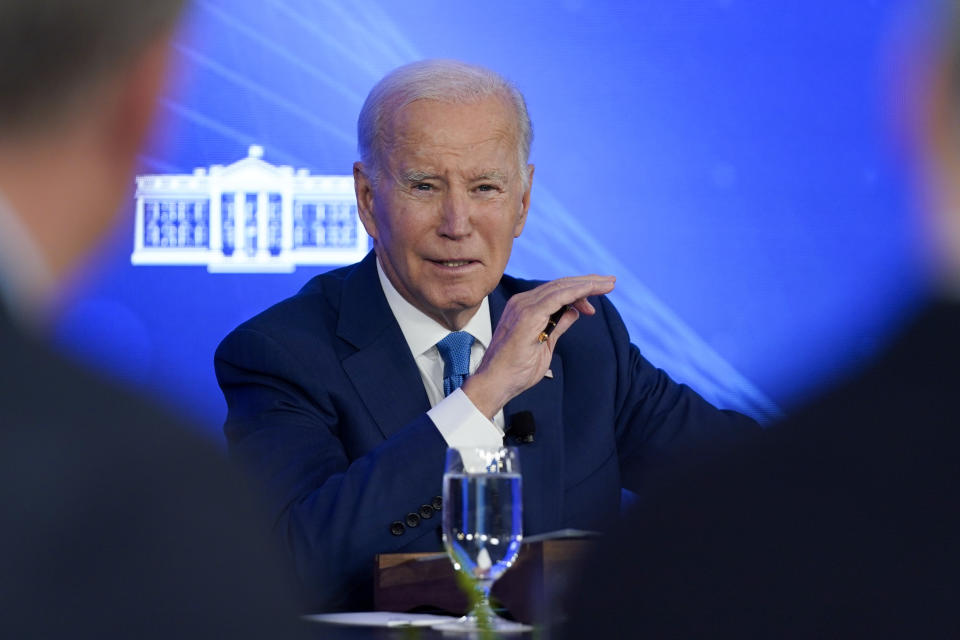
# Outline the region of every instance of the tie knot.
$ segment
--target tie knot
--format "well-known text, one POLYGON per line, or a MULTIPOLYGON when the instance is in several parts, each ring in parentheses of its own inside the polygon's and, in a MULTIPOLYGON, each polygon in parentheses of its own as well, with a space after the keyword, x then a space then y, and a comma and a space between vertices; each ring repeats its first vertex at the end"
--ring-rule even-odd
POLYGON ((474 339, 472 335, 465 331, 451 332, 436 344, 438 350, 444 363, 444 377, 469 375, 470 352, 474 339))

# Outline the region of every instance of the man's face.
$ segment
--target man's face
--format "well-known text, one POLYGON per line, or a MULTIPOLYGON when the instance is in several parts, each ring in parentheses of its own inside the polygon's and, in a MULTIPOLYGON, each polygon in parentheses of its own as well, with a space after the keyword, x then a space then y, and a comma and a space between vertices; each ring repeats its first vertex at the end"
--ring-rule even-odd
MULTIPOLYGON (((388 278, 406 300, 449 329, 460 329, 473 316, 485 296, 496 287, 506 267, 514 239, 521 234, 529 206, 530 186, 524 188, 519 161, 514 113, 504 98, 492 97, 470 104, 451 104, 430 100, 418 100, 400 109, 385 126, 385 142, 380 164, 380 180, 374 187, 359 162, 354 169, 360 215, 388 278)), ((533 166, 524 167, 532 180, 533 166)))

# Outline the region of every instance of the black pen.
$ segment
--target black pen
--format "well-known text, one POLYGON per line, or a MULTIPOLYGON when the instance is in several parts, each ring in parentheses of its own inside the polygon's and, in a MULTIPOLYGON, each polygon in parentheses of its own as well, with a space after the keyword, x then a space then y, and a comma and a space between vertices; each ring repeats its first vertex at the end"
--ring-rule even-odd
POLYGON ((571 308, 571 305, 565 305, 549 316, 547 325, 538 337, 538 342, 542 343, 546 341, 549 336, 555 329, 563 314, 571 308))

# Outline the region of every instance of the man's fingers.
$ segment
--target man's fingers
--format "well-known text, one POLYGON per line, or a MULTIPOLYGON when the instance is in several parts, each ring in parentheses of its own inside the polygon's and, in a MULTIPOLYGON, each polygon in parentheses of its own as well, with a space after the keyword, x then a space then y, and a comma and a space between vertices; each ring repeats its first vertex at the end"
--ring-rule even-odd
POLYGON ((595 308, 585 297, 574 302, 571 307, 578 311, 587 315, 593 315, 595 312, 595 308))
POLYGON ((579 317, 579 313, 575 307, 569 307, 557 323, 556 327, 550 335, 549 338, 551 349, 555 346, 557 341, 574 323, 579 317))
POLYGON ((593 314, 596 310, 587 300, 588 296, 605 294, 613 289, 615 278, 608 276, 579 276, 552 281, 511 297, 500 319, 478 370, 464 385, 464 391, 485 415, 492 416, 510 399, 539 382, 550 363, 549 357, 561 336, 572 326, 582 313, 593 314))
POLYGON ((587 315, 593 315, 595 310, 591 303, 587 300, 587 296, 596 295, 602 295, 608 293, 613 289, 615 278, 611 276, 579 276, 551 281, 531 291, 534 295, 525 306, 524 314, 529 314, 532 319, 552 318, 560 309, 571 307, 587 315))
POLYGON ((587 300, 587 296, 602 295, 611 291, 615 283, 615 278, 611 276, 588 275, 563 278, 546 283, 534 289, 512 297, 497 329, 516 336, 528 335, 543 344, 555 335, 559 336, 576 321, 580 314, 592 315, 596 312, 592 304, 587 300))
POLYGON ((537 307, 542 306, 552 310, 547 313, 551 313, 565 305, 574 305, 583 313, 592 314, 594 310, 586 300, 588 296, 608 294, 614 287, 616 279, 612 276, 577 276, 579 277, 564 278, 552 281, 541 286, 534 290, 538 295, 535 303, 537 307))

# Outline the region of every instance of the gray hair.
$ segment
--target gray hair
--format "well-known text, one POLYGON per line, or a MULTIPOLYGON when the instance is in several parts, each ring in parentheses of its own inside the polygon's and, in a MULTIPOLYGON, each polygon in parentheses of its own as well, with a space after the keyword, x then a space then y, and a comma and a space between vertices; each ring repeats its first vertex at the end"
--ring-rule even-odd
POLYGON ((361 160, 369 172, 368 177, 375 182, 379 179, 379 165, 384 142, 384 126, 390 115, 416 100, 427 99, 456 104, 473 103, 489 97, 504 96, 514 109, 518 134, 518 164, 523 185, 527 187, 528 173, 525 169, 529 158, 533 132, 524 97, 514 85, 492 70, 454 60, 435 59, 418 61, 397 68, 390 72, 373 87, 365 100, 358 119, 358 150, 361 160))
POLYGON ((120 71, 164 31, 173 26, 187 0, 0 0, 0 132, 4 133, 36 127, 67 115, 76 103, 110 73, 120 71))

